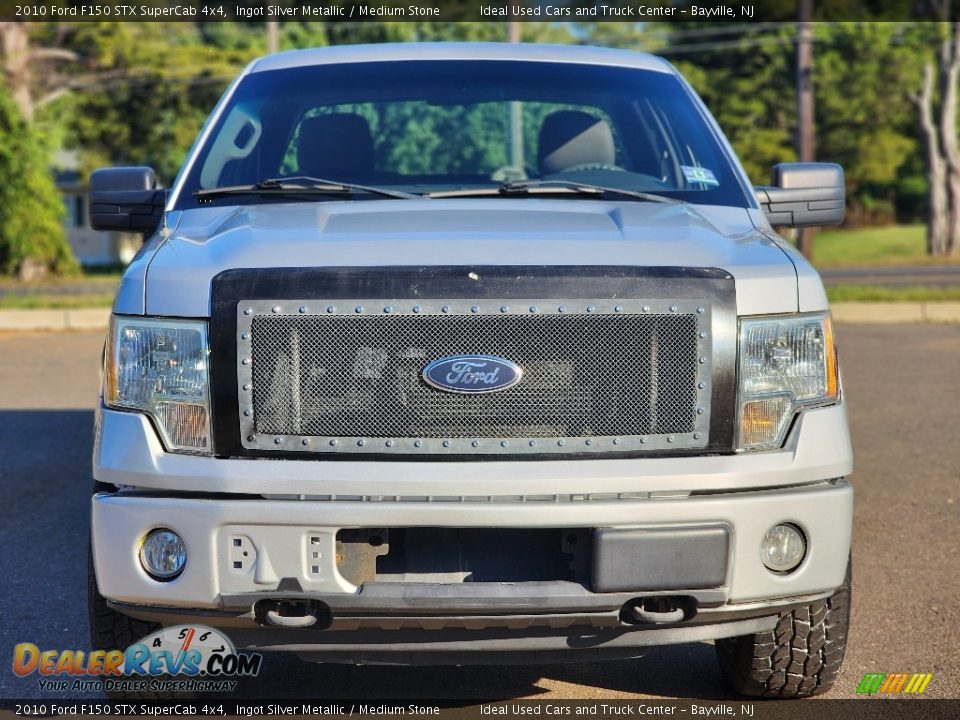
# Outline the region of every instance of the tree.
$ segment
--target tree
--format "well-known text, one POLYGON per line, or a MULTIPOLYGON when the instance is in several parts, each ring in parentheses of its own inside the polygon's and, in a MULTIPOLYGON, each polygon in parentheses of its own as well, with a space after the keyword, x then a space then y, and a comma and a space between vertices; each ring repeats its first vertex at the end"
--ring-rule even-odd
MULTIPOLYGON (((921 90, 913 96, 919 112, 920 129, 925 149, 928 192, 927 250, 933 256, 960 256, 960 154, 957 143, 957 95, 960 76, 960 24, 940 23, 940 40, 937 55, 924 62, 921 90)), ((949 9, 948 2, 943 2, 942 13, 945 18, 949 9)))
MULTIPOLYGON (((28 122, 32 121, 37 108, 48 104, 60 96, 67 88, 66 80, 57 68, 65 61, 77 61, 77 55, 70 50, 56 45, 36 46, 31 42, 30 24, 18 22, 0 22, 0 60, 4 77, 10 96, 24 119, 28 122)), ((56 41, 62 39, 62 34, 54 33, 56 41)))
POLYGON ((839 163, 844 167, 847 181, 848 223, 856 225, 866 221, 891 221, 894 213, 893 197, 899 188, 901 169, 917 149, 914 112, 907 91, 916 84, 919 42, 902 23, 844 23, 818 24, 814 35, 817 48, 816 71, 818 158, 839 163))
POLYGON ((64 206, 50 171, 50 150, 36 129, 24 119, 16 103, 4 87, 0 86, 0 176, 5 180, 0 185, 0 273, 9 274, 20 272, 31 265, 40 265, 59 273, 69 273, 76 270, 76 262, 67 244, 63 224, 64 206))

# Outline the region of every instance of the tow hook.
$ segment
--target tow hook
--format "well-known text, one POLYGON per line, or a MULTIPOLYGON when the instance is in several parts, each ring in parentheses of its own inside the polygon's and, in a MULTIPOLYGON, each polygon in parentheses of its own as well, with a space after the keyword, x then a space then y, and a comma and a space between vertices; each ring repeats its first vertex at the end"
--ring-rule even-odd
POLYGON ((255 605, 255 615, 258 623, 277 627, 306 629, 326 629, 332 623, 332 617, 328 606, 315 600, 262 600, 255 605))
POLYGON ((660 597, 637 598, 629 601, 622 607, 621 616, 624 621, 630 623, 656 624, 677 623, 692 618, 696 613, 696 602, 694 598, 679 596, 658 596, 660 597))

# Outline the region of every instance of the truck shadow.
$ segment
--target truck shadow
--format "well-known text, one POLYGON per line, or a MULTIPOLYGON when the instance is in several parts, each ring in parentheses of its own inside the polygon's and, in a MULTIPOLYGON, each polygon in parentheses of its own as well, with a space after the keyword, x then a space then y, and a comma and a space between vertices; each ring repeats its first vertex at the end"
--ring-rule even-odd
POLYGON ((652 648, 646 656, 634 660, 554 665, 510 665, 443 667, 354 666, 305 663, 292 654, 266 654, 260 677, 253 681, 240 682, 232 698, 258 698, 268 692, 271 697, 385 700, 423 700, 449 705, 466 705, 481 701, 550 698, 611 700, 646 695, 664 699, 687 698, 711 699, 736 698, 721 683, 712 645, 707 642, 652 648))

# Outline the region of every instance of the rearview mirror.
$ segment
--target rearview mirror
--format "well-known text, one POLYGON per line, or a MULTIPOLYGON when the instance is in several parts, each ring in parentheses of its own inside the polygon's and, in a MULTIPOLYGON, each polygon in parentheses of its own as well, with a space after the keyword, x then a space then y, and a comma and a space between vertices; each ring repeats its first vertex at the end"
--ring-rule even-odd
POLYGON ((835 163, 781 163, 773 167, 772 186, 755 187, 755 193, 761 208, 772 226, 798 227, 828 225, 835 225, 842 222, 845 214, 845 189, 843 168, 835 163))
POLYGON ((166 198, 166 190, 158 189, 154 171, 148 167, 99 168, 90 176, 89 203, 90 224, 93 229, 104 231, 122 231, 149 234, 156 228, 161 218, 166 198))

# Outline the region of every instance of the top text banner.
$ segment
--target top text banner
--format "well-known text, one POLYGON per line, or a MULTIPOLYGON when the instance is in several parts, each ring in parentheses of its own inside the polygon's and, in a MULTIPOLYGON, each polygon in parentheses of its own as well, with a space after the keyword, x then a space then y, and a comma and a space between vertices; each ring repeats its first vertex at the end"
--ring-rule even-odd
MULTIPOLYGON (((794 0, 758 0, 752 3, 717 3, 713 0, 652 0, 645 2, 622 0, 227 0, 182 1, 158 0, 124 3, 81 0, 41 0, 35 1, 0 0, 0 19, 28 22, 68 21, 73 22, 129 21, 134 22, 176 21, 297 21, 351 22, 406 21, 412 22, 433 21, 449 22, 470 21, 611 22, 706 22, 725 23, 782 22, 797 19, 794 0)), ((815 0, 813 20, 818 21, 934 21, 946 19, 917 9, 925 4, 899 0, 815 0)))

